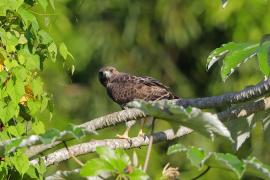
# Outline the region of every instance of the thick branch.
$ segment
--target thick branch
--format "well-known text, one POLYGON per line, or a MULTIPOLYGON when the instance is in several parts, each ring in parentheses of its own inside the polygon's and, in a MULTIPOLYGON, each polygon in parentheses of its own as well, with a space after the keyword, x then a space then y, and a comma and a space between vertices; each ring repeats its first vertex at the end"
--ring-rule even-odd
POLYGON ((76 126, 82 128, 86 131, 88 132, 88 131, 92 132, 96 130, 101 129, 105 127, 107 127, 120 123, 132 120, 134 120, 142 118, 146 116, 143 111, 140 111, 142 110, 131 108, 133 109, 128 109, 117 112, 94 119, 83 124, 76 126))
POLYGON ((214 108, 219 106, 230 105, 237 103, 242 102, 256 98, 260 97, 268 93, 269 93, 270 87, 270 79, 266 80, 261 82, 254 86, 248 87, 238 92, 230 93, 218 96, 207 97, 191 99, 184 99, 172 100, 176 103, 174 104, 180 105, 185 107, 190 106, 200 108, 214 108))
MULTIPOLYGON (((138 136, 138 137, 131 138, 130 140, 122 139, 114 139, 96 140, 76 145, 69 147, 69 151, 68 152, 66 148, 63 148, 41 158, 44 160, 46 166, 61 162, 68 159, 72 156, 77 156, 89 153, 95 151, 97 147, 102 146, 107 146, 113 149, 119 148, 126 149, 134 148, 148 145, 149 143, 149 136, 145 136, 145 137, 138 136)), ((192 130, 184 127, 182 127, 177 131, 176 135, 172 129, 170 129, 165 131, 159 132, 153 134, 153 143, 170 140, 181 137, 185 135, 190 133, 192 130)), ((34 164, 38 163, 38 159, 35 159, 30 162, 34 164)))
POLYGON ((223 121, 229 119, 236 119, 242 117, 246 117, 254 113, 265 110, 270 109, 270 97, 269 97, 258 100, 257 102, 253 102, 247 103, 239 107, 228 108, 228 109, 217 114, 219 119, 223 121))
MULTIPOLYGON (((144 117, 144 116, 143 112, 137 109, 128 109, 118 112, 117 112, 92 120, 81 125, 79 125, 79 127, 83 127, 90 131, 92 131, 96 130, 95 128, 99 129, 107 127, 106 126, 106 124, 111 125, 120 123, 124 122, 138 118, 144 117)), ((234 119, 242 117, 245 117, 253 113, 254 113, 265 110, 270 108, 270 97, 268 97, 255 102, 250 102, 246 104, 239 107, 229 108, 226 110, 219 113, 217 113, 218 118, 222 121, 229 119, 234 119)), ((52 148, 61 143, 61 141, 55 141, 54 143, 48 144, 43 145, 43 144, 35 146, 30 147, 25 153, 29 156, 27 157, 32 157, 44 151, 45 150, 52 148)))
MULTIPOLYGON (((96 151, 95 150, 97 146, 108 146, 114 149, 117 148, 121 148, 126 149, 144 146, 149 144, 149 135, 145 138, 141 137, 136 137, 129 139, 131 140, 116 139, 98 140, 80 144, 69 147, 69 153, 66 148, 61 149, 48 155, 43 157, 45 161, 46 166, 47 166, 69 159, 71 155, 76 156, 96 151)), ((220 120, 224 121, 224 120, 237 118, 249 116, 251 114, 260 111, 266 110, 270 108, 270 97, 263 99, 256 102, 251 102, 244 105, 240 107, 230 108, 217 114, 220 120)), ((188 134, 192 132, 192 130, 187 128, 182 127, 178 131, 176 135, 174 133, 171 129, 153 134, 154 139, 154 143, 162 141, 171 140, 188 134)), ((30 161, 33 163, 38 163, 38 159, 30 161)), ((118 118, 117 123, 124 122, 123 118, 120 122, 118 118)), ((137 111, 134 109, 130 109, 130 111, 137 111)), ((122 111, 117 113, 121 113, 122 111)))

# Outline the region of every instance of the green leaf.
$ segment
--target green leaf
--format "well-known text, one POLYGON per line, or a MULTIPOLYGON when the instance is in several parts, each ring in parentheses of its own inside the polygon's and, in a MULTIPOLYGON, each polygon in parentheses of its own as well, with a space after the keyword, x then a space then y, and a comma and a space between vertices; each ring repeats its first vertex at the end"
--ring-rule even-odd
POLYGON ((191 162, 193 165, 198 167, 200 166, 202 161, 204 160, 205 156, 205 152, 203 150, 193 147, 192 147, 188 149, 187 152, 187 157, 191 162))
POLYGON ((101 159, 103 159, 107 161, 110 161, 112 159, 116 159, 116 155, 114 150, 110 148, 105 146, 100 146, 102 147, 97 147, 96 150, 97 154, 99 155, 101 159))
POLYGON ((38 173, 39 179, 41 180, 45 179, 43 178, 45 171, 46 173, 46 166, 44 160, 41 158, 39 158, 39 163, 35 165, 35 167, 38 173))
POLYGON ((252 128, 255 126, 255 121, 253 117, 253 115, 250 116, 246 118, 241 118, 236 120, 238 121, 230 120, 228 120, 225 124, 230 131, 231 133, 231 135, 234 140, 234 149, 237 150, 242 146, 242 145, 250 136, 252 128))
POLYGON ((5 107, 1 108, 0 109, 0 118, 4 124, 8 122, 12 117, 17 117, 19 112, 19 108, 18 104, 11 101, 11 102, 8 103, 5 107))
POLYGON ((195 108, 188 108, 186 109, 181 106, 175 105, 171 102, 167 100, 163 100, 158 102, 147 102, 140 100, 136 101, 127 104, 130 107, 137 108, 143 110, 147 114, 151 116, 163 119, 169 122, 174 122, 192 129, 200 133, 213 139, 215 135, 219 135, 224 137, 233 142, 233 140, 229 131, 225 125, 218 119, 217 115, 207 112, 203 112, 199 109, 195 108))
POLYGON ((81 168, 80 173, 81 176, 95 176, 99 175, 103 173, 109 173, 113 171, 105 160, 100 159, 96 158, 97 159, 92 159, 90 160, 81 168))
POLYGON ((4 29, 0 28, 0 32, 1 42, 5 45, 6 49, 6 51, 10 53, 10 52, 14 52, 16 51, 16 47, 19 43, 19 39, 14 35, 11 32, 7 31, 7 33, 4 29))
POLYGON ((18 40, 18 44, 26 44, 28 41, 26 38, 24 34, 21 34, 18 40))
POLYGON ((249 45, 247 44, 246 46, 239 50, 235 50, 227 54, 223 61, 223 64, 221 68, 221 76, 224 82, 233 72, 234 72, 235 68, 240 66, 241 64, 241 63, 245 62, 249 59, 254 56, 258 47, 258 44, 253 44, 249 45))
POLYGON ((265 164, 264 164, 254 157, 250 157, 246 160, 244 160, 244 161, 246 165, 247 170, 246 170, 248 174, 254 175, 258 177, 261 177, 263 179, 270 179, 270 166, 265 164))
POLYGON ((270 74, 270 64, 269 66, 270 58, 269 60, 270 56, 270 42, 267 42, 263 44, 262 45, 258 50, 257 55, 260 69, 262 73, 263 73, 267 76, 269 76, 270 74))
POLYGON ((167 154, 169 155, 179 152, 185 152, 189 149, 187 147, 181 144, 177 144, 170 146, 168 149, 167 154))
POLYGON ((26 173, 29 177, 34 179, 38 179, 38 177, 36 173, 35 167, 34 166, 30 166, 27 172, 26 173))
POLYGON ((149 176, 142 170, 137 168, 135 169, 131 172, 131 173, 126 176, 129 177, 130 180, 148 180, 149 178, 149 176))
POLYGON ((49 0, 49 2, 53 10, 55 11, 55 4, 54 0, 49 0))
POLYGON ((244 43, 240 43, 230 42, 226 44, 224 44, 220 47, 215 49, 215 50, 211 52, 207 59, 207 70, 209 70, 212 66, 214 64, 218 61, 224 59, 226 55, 227 54, 232 51, 239 50, 247 46, 248 45, 244 43))
POLYGON ((59 46, 59 51, 61 56, 62 56, 66 61, 68 56, 72 58, 70 59, 74 59, 74 58, 70 52, 68 50, 66 45, 62 42, 59 46))
POLYGON ((17 81, 23 82, 27 77, 27 73, 28 73, 26 69, 22 66, 19 66, 14 68, 13 67, 12 71, 14 74, 16 78, 16 82, 17 81))
POLYGON ((191 162, 194 165, 198 167, 199 166, 206 165, 210 167, 220 168, 224 168, 230 170, 236 174, 239 179, 242 177, 245 171, 245 166, 244 162, 238 159, 237 156, 227 153, 226 154, 222 153, 210 152, 206 153, 206 152, 199 148, 193 147, 189 147, 179 144, 175 144, 177 145, 174 145, 168 149, 168 154, 170 154, 178 152, 182 152, 186 153, 187 157, 191 162))
POLYGON ((25 64, 26 65, 26 69, 31 70, 40 70, 40 57, 36 54, 34 54, 30 53, 30 52, 27 46, 26 46, 18 52, 18 59, 21 64, 25 64))
POLYGON ((62 42, 59 46, 59 51, 62 57, 66 60, 69 52, 68 51, 67 46, 63 43, 62 42))
POLYGON ((110 176, 117 177, 115 176, 128 177, 134 179, 137 177, 142 177, 143 179, 147 177, 142 171, 137 168, 130 165, 131 164, 130 159, 124 151, 123 149, 119 149, 113 150, 112 149, 105 146, 101 146, 103 147, 98 147, 97 146, 96 151, 99 155, 99 159, 93 159, 87 162, 87 163, 81 170, 80 174, 83 176, 97 176, 97 175, 101 176, 106 174, 108 177, 108 173, 110 176), (126 171, 129 166, 131 169, 130 173, 126 171))
POLYGON ((0 16, 6 16, 6 11, 9 10, 13 10, 17 11, 19 7, 23 4, 24 0, 1 0, 0 3, 0 16))
POLYGON ((37 33, 39 28, 38 22, 35 16, 29 11, 23 8, 19 8, 18 11, 18 13, 21 17, 26 27, 25 30, 26 30, 31 24, 34 30, 36 34, 37 33))
POLYGON ((22 151, 18 150, 11 159, 12 164, 13 164, 18 172, 22 175, 23 175, 27 172, 29 168, 29 164, 30 164, 28 159, 27 157, 22 151))
POLYGON ((45 127, 43 122, 42 121, 38 121, 32 124, 32 131, 36 134, 44 134, 45 132, 45 127))
POLYGON ((65 130, 69 133, 67 134, 70 134, 77 139, 79 139, 85 135, 84 130, 83 132, 83 128, 78 127, 72 124, 69 124, 68 128, 65 130))
POLYGON ((24 95, 25 91, 24 87, 24 83, 18 80, 15 81, 15 82, 11 79, 7 82, 6 89, 6 90, 11 99, 14 103, 18 103, 23 95, 24 95))
POLYGON ((41 44, 45 44, 46 45, 52 43, 53 41, 52 37, 45 31, 44 30, 40 30, 38 33, 39 37, 40 35, 41 44))
POLYGON ((223 44, 222 47, 218 48, 211 52, 208 58, 207 59, 207 69, 209 69, 213 64, 219 60, 223 60, 223 64, 221 70, 221 76, 224 82, 233 72, 234 72, 235 68, 240 66, 242 64, 241 63, 245 62, 251 58, 256 54, 257 49, 259 46, 259 44, 245 43, 241 43, 229 42, 231 43, 223 44))
POLYGON ((57 51, 57 47, 54 42, 50 44, 48 48, 49 55, 50 59, 54 62, 56 61, 57 51))
POLYGON ((38 0, 39 3, 42 7, 44 11, 46 11, 48 4, 47 0, 38 0))
POLYGON ((41 107, 41 102, 38 100, 33 100, 31 99, 27 101, 27 105, 30 111, 30 114, 33 116, 37 114, 39 111, 40 113, 41 107))
POLYGON ((30 70, 40 70, 40 57, 37 55, 30 54, 32 55, 30 56, 26 59, 26 68, 30 70))
POLYGON ((40 110, 41 112, 45 110, 48 106, 49 100, 50 100, 48 96, 47 95, 43 95, 41 101, 41 105, 40 110))
POLYGON ((6 71, 1 71, 0 73, 0 77, 1 83, 7 82, 5 81, 8 79, 9 75, 6 71))
POLYGON ((43 92, 43 82, 41 78, 39 77, 38 77, 34 79, 33 80, 31 83, 32 91, 35 97, 36 96, 41 95, 43 92))
POLYGON ((16 126, 9 126, 7 127, 7 131, 12 135, 16 137, 18 137, 22 136, 25 132, 25 128, 26 128, 24 123, 17 123, 16 126))
POLYGON ((219 161, 223 162, 225 166, 226 166, 231 170, 233 171, 237 174, 238 178, 241 178, 244 172, 245 168, 243 162, 240 160, 235 156, 231 154, 227 153, 226 154, 220 153, 216 153, 215 156, 217 161, 219 161))
POLYGON ((12 150, 14 153, 14 149, 15 149, 19 146, 22 141, 22 138, 17 138, 19 139, 15 139, 10 142, 10 143, 5 146, 5 153, 8 153, 6 152, 10 153, 12 150))
POLYGON ((4 62, 5 67, 9 70, 13 70, 12 69, 19 66, 19 63, 18 65, 17 61, 12 60, 8 59, 7 58, 4 62))
POLYGON ((48 144, 56 140, 56 138, 60 136, 60 131, 56 129, 49 129, 48 131, 40 136, 41 138, 41 140, 44 144, 48 144))

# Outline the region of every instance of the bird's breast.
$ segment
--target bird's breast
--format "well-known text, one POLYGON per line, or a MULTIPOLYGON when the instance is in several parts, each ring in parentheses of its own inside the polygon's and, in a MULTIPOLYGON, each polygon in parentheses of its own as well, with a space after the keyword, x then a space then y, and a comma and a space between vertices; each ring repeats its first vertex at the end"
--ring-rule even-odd
POLYGON ((107 89, 108 94, 114 101, 120 105, 123 105, 135 99, 134 96, 136 91, 135 90, 132 85, 131 85, 127 83, 109 83, 107 89))

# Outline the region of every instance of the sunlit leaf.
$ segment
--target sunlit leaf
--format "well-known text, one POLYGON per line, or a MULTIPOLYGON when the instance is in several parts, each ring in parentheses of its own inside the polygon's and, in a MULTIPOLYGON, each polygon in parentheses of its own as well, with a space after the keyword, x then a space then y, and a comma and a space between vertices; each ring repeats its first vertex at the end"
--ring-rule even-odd
POLYGON ((44 30, 40 30, 38 33, 38 34, 40 37, 41 43, 43 44, 47 44, 45 45, 52 43, 53 41, 52 37, 45 31, 44 30))
POLYGON ((81 176, 95 176, 99 175, 103 173, 111 173, 114 169, 110 167, 106 161, 101 159, 91 159, 81 168, 80 173, 81 176))
POLYGON ((32 81, 31 85, 33 94, 35 95, 33 96, 41 95, 43 92, 43 82, 39 76, 38 78, 36 78, 32 81))
POLYGON ((29 168, 29 164, 30 164, 28 159, 26 155, 21 151, 18 151, 18 153, 17 151, 11 159, 12 164, 14 165, 18 172, 22 175, 26 173, 29 168))
POLYGON ((59 51, 62 57, 66 60, 68 55, 68 50, 65 44, 63 43, 62 42, 59 46, 59 51))
POLYGON ((53 41, 49 46, 48 49, 50 59, 54 62, 56 61, 57 51, 57 47, 53 41))
POLYGON ((254 44, 256 45, 247 45, 247 46, 242 48, 242 49, 230 52, 227 54, 223 61, 223 64, 221 68, 221 76, 224 82, 233 72, 234 72, 235 68, 240 66, 241 64, 241 63, 245 62, 249 59, 254 56, 258 47, 258 44, 254 44))
POLYGON ((48 5, 48 1, 46 0, 38 0, 39 3, 42 7, 45 12, 46 10, 48 5))
POLYGON ((32 131, 36 134, 44 134, 45 132, 45 127, 43 122, 42 121, 38 121, 32 124, 32 131))

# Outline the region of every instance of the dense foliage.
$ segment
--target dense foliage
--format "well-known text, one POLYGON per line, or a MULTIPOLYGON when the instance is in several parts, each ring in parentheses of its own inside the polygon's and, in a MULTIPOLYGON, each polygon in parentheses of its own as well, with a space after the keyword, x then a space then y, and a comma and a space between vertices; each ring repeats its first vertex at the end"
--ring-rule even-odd
MULTIPOLYGON (((157 0, 141 1, 119 0, 103 1, 97 0, 85 1, 64 0, 57 2, 50 0, 0 0, 0 7, 0 136, 0 175, 2 179, 42 179, 58 170, 66 170, 71 173, 59 173, 67 178, 72 178, 71 174, 75 173, 76 179, 91 176, 113 177, 119 179, 142 179, 166 177, 165 165, 169 162, 175 167, 179 167, 180 177, 177 168, 171 171, 181 178, 189 179, 202 174, 204 179, 235 179, 257 177, 266 179, 270 178, 269 134, 269 122, 268 111, 232 122, 221 122, 214 112, 206 112, 196 108, 185 108, 166 102, 148 103, 140 101, 132 102, 130 106, 139 108, 148 114, 159 118, 155 131, 171 128, 176 129, 180 124, 197 131, 177 141, 163 143, 154 146, 151 157, 149 171, 142 172, 146 149, 135 149, 133 153, 128 150, 118 149, 114 150, 104 147, 97 148, 97 154, 85 155, 79 159, 75 157, 61 164, 47 167, 41 157, 43 153, 37 153, 33 157, 26 153, 28 149, 37 144, 47 145, 51 143, 62 144, 43 154, 49 154, 57 149, 93 139, 107 139, 115 136, 116 131, 85 132, 82 128, 69 124, 78 124, 119 109, 106 95, 97 81, 97 71, 101 66, 112 65, 123 71, 155 77, 171 87, 178 96, 185 97, 209 96, 237 90, 257 82, 270 74, 269 61, 269 30, 270 10, 269 1, 253 0, 225 1, 157 0), (221 79, 218 75, 218 68, 213 66, 216 62, 221 64, 221 79), (208 72, 204 71, 206 63, 208 72), (73 63, 78 67, 76 72, 73 63)), ((123 127, 112 127, 118 131, 122 131, 123 127)))

